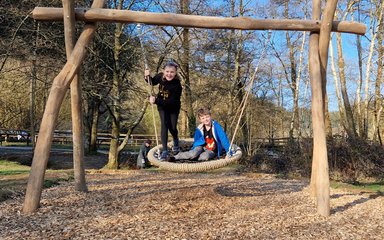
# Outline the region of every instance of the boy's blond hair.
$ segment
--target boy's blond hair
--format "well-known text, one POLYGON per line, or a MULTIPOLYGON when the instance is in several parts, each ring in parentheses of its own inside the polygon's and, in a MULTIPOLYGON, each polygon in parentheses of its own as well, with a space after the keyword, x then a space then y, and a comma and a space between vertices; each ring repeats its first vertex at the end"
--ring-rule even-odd
POLYGON ((211 113, 210 109, 206 107, 203 107, 199 109, 198 108, 197 115, 199 118, 205 115, 211 115, 211 113))

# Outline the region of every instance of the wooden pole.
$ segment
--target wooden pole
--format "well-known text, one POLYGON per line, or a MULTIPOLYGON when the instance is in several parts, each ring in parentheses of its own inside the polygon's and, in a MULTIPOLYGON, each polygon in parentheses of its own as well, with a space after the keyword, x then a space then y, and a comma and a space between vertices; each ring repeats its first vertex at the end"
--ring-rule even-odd
MULTIPOLYGON (((313 136, 313 148, 312 167, 310 184, 311 196, 315 198, 316 196, 316 185, 317 173, 319 157, 323 157, 317 153, 324 151, 319 149, 320 146, 324 146, 323 140, 319 141, 319 131, 320 133, 320 137, 323 131, 321 123, 324 121, 324 116, 321 118, 317 117, 316 113, 320 112, 323 113, 324 111, 323 106, 324 102, 322 94, 322 83, 320 66, 319 51, 319 32, 310 32, 309 51, 309 71, 311 84, 312 96, 312 114, 313 136)), ((321 12, 321 0, 312 0, 312 20, 320 20, 321 12)))
MULTIPOLYGON (((317 20, 283 19, 255 19, 248 17, 233 17, 229 18, 178 14, 145 12, 125 10, 105 9, 93 9, 77 8, 75 10, 76 20, 80 21, 95 22, 101 21, 106 22, 139 23, 154 25, 172 26, 176 26, 196 28, 221 29, 263 30, 283 30, 306 31, 320 31, 321 22, 317 20)), ((33 18, 37 20, 56 21, 63 21, 63 10, 60 8, 50 8, 38 7, 33 10, 33 18)), ((332 31, 336 32, 351 33, 364 35, 366 31, 366 26, 362 23, 343 21, 334 21, 332 24, 332 31)))
MULTIPOLYGON (((321 25, 319 39, 319 52, 322 88, 323 111, 322 115, 324 116, 325 107, 326 87, 326 77, 328 56, 328 52, 332 23, 334 16, 338 0, 328 0, 324 11, 323 18, 321 25)), ((318 160, 318 165, 316 181, 316 190, 317 206, 317 210, 320 215, 326 216, 330 215, 330 196, 329 170, 327 153, 326 140, 326 133, 324 132, 324 139, 321 139, 321 144, 326 144, 320 148, 323 148, 321 153, 317 153, 321 156, 318 160)), ((324 126, 324 130, 325 132, 325 118, 323 122, 324 126)))
MULTIPOLYGON (((57 120, 59 110, 65 95, 72 80, 76 74, 86 54, 88 46, 94 34, 97 27, 95 23, 90 23, 85 25, 84 31, 81 34, 67 62, 63 68, 53 81, 42 120, 36 147, 29 177, 23 209, 23 213, 30 213, 35 211, 39 206, 42 190, 45 171, 47 165, 52 142, 53 134, 57 120)), ((92 7, 104 7, 104 0, 95 0, 92 5, 92 7)))
MULTIPOLYGON (((75 189, 79 191, 86 192, 88 191, 86 184, 85 176, 84 161, 84 150, 83 127, 83 120, 81 98, 81 86, 80 82, 79 73, 77 73, 74 77, 71 84, 71 100, 72 122, 73 144, 73 153, 74 171, 75 189)), ((74 0, 63 0, 64 20, 64 25, 65 41, 67 60, 69 58, 74 47, 75 41, 75 25, 74 0)))

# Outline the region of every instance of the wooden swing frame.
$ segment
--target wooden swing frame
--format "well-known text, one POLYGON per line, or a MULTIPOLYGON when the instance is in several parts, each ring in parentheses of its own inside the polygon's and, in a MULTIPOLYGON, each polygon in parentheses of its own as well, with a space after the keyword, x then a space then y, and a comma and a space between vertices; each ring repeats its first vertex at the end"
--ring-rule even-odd
POLYGON ((330 216, 330 198, 328 164, 325 127, 325 98, 326 74, 329 42, 331 32, 342 32, 363 35, 366 31, 366 26, 360 23, 343 21, 339 22, 333 20, 338 0, 327 0, 321 21, 321 0, 312 0, 312 20, 290 20, 286 19, 260 20, 244 17, 225 18, 164 13, 156 13, 121 10, 104 9, 105 0, 94 0, 90 9, 74 9, 73 0, 63 0, 63 9, 51 8, 35 8, 33 12, 34 19, 49 21, 64 21, 67 62, 58 75, 54 78, 42 120, 34 154, 23 207, 23 213, 30 213, 36 211, 39 207, 45 173, 52 144, 52 139, 60 108, 66 93, 71 84, 73 135, 74 166, 76 190, 87 191, 85 180, 85 173, 83 165, 83 154, 84 144, 82 140, 82 124, 79 81, 77 79, 79 68, 85 57, 89 45, 97 28, 97 21, 112 22, 137 23, 199 28, 220 29, 268 30, 310 31, 309 58, 311 87, 312 93, 313 152, 311 187, 312 196, 316 198, 317 212, 323 216, 330 216), (74 27, 77 20, 88 22, 73 48, 73 37, 74 27))

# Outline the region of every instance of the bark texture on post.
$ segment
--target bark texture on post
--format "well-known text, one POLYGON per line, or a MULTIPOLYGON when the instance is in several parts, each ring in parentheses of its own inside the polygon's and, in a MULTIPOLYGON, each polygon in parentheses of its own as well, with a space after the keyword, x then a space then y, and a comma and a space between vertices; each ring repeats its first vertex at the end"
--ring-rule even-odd
MULTIPOLYGON (((85 178, 84 159, 84 150, 83 127, 83 120, 81 98, 81 86, 80 82, 79 73, 77 73, 74 77, 71 84, 71 101, 72 123, 73 145, 73 157, 74 171, 75 189, 79 191, 86 192, 88 191, 86 184, 85 178)), ((75 21, 74 4, 74 0, 63 0, 64 20, 64 27, 65 41, 67 60, 69 58, 74 47, 75 39, 75 21)))
MULTIPOLYGON (((29 177, 23 209, 23 213, 30 213, 35 211, 39 206, 42 190, 44 177, 52 143, 52 139, 60 108, 65 95, 72 80, 76 74, 87 52, 87 47, 92 39, 96 29, 96 24, 92 23, 86 25, 75 46, 68 61, 60 72, 55 78, 53 82, 44 113, 39 134, 29 177)), ((95 0, 92 7, 104 7, 104 0, 95 0)))

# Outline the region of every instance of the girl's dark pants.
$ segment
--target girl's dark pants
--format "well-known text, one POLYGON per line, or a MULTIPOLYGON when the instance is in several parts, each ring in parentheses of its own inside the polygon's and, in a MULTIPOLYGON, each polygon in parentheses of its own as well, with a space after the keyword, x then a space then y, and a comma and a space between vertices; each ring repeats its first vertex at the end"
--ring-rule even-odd
POLYGON ((159 113, 161 124, 161 140, 163 147, 163 151, 168 151, 167 143, 168 141, 168 129, 171 134, 173 138, 174 144, 176 146, 178 146, 179 139, 178 138, 177 122, 178 120, 179 111, 168 111, 161 109, 159 109, 159 113))

